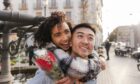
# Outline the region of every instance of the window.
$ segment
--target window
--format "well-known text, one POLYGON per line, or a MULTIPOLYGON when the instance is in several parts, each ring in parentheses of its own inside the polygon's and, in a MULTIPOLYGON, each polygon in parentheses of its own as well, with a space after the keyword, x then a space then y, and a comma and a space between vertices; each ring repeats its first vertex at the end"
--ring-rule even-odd
POLYGON ((66 12, 66 15, 68 19, 69 20, 73 19, 71 17, 71 12, 66 12))
POLYGON ((51 0, 50 9, 56 9, 57 7, 56 0, 51 0))
POLYGON ((21 10, 27 10, 27 4, 26 0, 22 0, 21 3, 20 11, 21 10))
POLYGON ((37 10, 41 10, 42 9, 41 4, 41 0, 36 0, 36 5, 35 9, 37 10))
POLYGON ((25 4, 26 4, 26 0, 22 0, 22 3, 25 4))
POLYGON ((81 0, 80 7, 81 8, 87 8, 88 6, 88 0, 81 0))
POLYGON ((66 0, 65 7, 66 8, 72 8, 71 3, 71 1, 70 0, 66 0))

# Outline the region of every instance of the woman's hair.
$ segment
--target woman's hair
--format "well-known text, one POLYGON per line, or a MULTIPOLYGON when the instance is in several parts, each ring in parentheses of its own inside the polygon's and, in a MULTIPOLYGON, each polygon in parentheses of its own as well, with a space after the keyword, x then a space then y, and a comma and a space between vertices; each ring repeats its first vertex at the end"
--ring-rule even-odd
MULTIPOLYGON (((48 43, 52 42, 51 33, 53 28, 57 25, 61 25, 61 23, 66 22, 66 18, 64 12, 60 11, 55 11, 57 12, 52 12, 50 17, 47 17, 45 21, 40 25, 37 31, 34 36, 35 40, 35 44, 36 42, 38 46, 41 47, 45 47, 47 43, 48 43)), ((69 24, 68 22, 68 26, 71 28, 70 22, 69 24)))

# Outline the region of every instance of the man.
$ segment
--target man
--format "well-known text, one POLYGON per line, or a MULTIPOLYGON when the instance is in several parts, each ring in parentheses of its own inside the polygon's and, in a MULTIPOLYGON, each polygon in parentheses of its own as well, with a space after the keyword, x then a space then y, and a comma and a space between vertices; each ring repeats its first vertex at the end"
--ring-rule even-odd
POLYGON ((107 58, 106 60, 107 60, 111 59, 109 57, 109 51, 111 46, 111 42, 110 44, 109 39, 107 39, 106 43, 105 41, 105 46, 107 58))
MULTIPOLYGON (((71 56, 76 56, 74 57, 78 56, 84 59, 87 59, 88 60, 90 55, 93 53, 94 49, 95 37, 95 33, 96 33, 94 28, 93 28, 87 23, 82 23, 78 25, 73 28, 72 33, 72 43, 71 41, 72 45, 72 49, 71 56)), ((96 77, 92 77, 95 79, 85 82, 85 84, 96 84, 96 77)), ((95 72, 97 71, 95 70, 94 70, 95 72)))
POLYGON ((29 66, 34 65, 35 65, 32 60, 34 55, 34 50, 37 48, 35 44, 33 45, 32 45, 27 49, 29 56, 29 66))

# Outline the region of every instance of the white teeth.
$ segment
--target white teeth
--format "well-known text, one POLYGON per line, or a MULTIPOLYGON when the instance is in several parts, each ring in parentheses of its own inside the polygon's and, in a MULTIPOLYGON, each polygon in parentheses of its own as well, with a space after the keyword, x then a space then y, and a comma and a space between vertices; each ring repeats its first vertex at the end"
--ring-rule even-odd
POLYGON ((64 46, 68 46, 68 44, 63 44, 64 46))
POLYGON ((68 47, 70 45, 66 44, 63 44, 64 47, 68 47))

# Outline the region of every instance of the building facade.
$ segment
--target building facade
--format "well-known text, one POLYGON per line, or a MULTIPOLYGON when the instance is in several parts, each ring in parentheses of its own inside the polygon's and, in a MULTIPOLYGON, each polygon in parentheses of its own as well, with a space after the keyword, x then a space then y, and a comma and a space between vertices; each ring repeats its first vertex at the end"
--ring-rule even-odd
MULTIPOLYGON (((83 22, 87 22, 91 24, 92 24, 92 26, 96 28, 97 32, 96 37, 96 44, 94 45, 99 46, 102 42, 103 38, 102 33, 102 13, 103 1, 101 0, 10 0, 11 2, 11 4, 10 9, 14 11, 20 11, 18 12, 29 14, 35 16, 49 16, 51 12, 58 10, 63 10, 66 14, 68 21, 69 21, 74 25, 83 22)), ((3 0, 1 0, 0 3, 0 10, 3 10, 4 8, 3 4, 3 0)))
POLYGON ((117 29, 117 42, 122 42, 126 43, 126 45, 134 48, 135 46, 135 40, 134 36, 135 38, 134 29, 132 26, 119 26, 117 29))
POLYGON ((140 47, 140 38, 139 40, 140 36, 140 24, 134 26, 133 25, 134 31, 135 38, 134 36, 135 43, 135 48, 136 48, 140 47))

